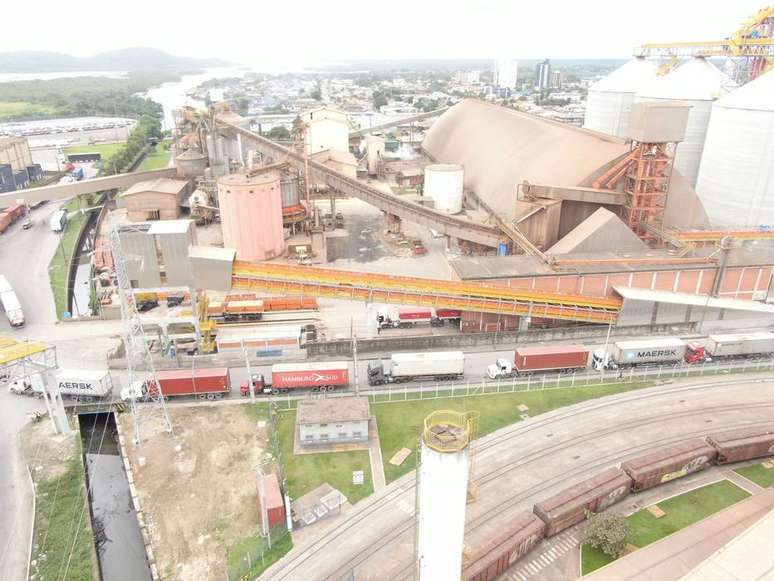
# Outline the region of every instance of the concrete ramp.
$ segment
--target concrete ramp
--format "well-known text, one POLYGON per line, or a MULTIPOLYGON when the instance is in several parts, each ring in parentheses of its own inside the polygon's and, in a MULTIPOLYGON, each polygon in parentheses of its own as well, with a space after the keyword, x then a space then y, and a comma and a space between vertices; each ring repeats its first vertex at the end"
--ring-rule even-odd
POLYGON ((546 253, 550 255, 560 255, 572 253, 589 253, 603 251, 640 251, 647 250, 647 246, 636 236, 616 214, 601 207, 592 214, 551 247, 546 253))

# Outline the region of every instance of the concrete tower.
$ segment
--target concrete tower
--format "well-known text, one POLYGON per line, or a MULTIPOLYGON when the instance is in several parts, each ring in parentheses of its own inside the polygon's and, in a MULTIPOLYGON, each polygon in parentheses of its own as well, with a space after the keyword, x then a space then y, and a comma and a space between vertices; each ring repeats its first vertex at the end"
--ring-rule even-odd
POLYGON ((417 519, 417 568, 420 581, 435 581, 461 579, 466 503, 468 486, 470 446, 477 416, 476 412, 465 414, 452 411, 435 411, 425 419, 421 443, 421 463, 419 469, 417 519))

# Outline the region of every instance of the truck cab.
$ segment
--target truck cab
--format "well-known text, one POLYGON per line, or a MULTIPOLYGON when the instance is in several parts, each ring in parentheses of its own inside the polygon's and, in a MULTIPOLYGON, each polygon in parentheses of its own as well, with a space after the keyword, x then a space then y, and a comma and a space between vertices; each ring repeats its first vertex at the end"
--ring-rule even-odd
POLYGON ((704 345, 697 342, 689 342, 687 345, 684 357, 685 362, 691 364, 709 362, 713 359, 708 356, 704 345))
POLYGON ((147 392, 147 386, 145 381, 133 381, 132 385, 125 387, 121 389, 120 396, 123 401, 140 400, 146 396, 147 392))
POLYGON ((36 388, 30 380, 26 379, 12 381, 8 386, 8 392, 18 395, 33 395, 37 397, 43 397, 43 392, 36 388))
POLYGON ((368 362, 367 373, 369 385, 381 385, 389 382, 389 378, 385 371, 383 363, 377 360, 368 362))
POLYGON ((252 374, 250 377, 249 383, 242 383, 240 386, 240 394, 247 397, 250 393, 250 387, 255 395, 266 394, 271 394, 272 390, 271 385, 267 385, 263 374, 252 374))
POLYGON ((593 369, 597 371, 610 370, 614 370, 618 369, 617 363, 612 359, 611 354, 604 349, 597 349, 593 351, 591 362, 593 369))
POLYGON ((491 379, 495 379, 503 377, 508 377, 512 376, 514 372, 513 363, 505 358, 498 358, 496 362, 487 367, 487 376, 491 379))

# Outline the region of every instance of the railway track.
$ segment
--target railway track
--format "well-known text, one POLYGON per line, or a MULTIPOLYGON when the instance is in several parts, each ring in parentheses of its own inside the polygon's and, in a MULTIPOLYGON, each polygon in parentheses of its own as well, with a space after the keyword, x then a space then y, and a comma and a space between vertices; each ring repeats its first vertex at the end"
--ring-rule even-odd
MULTIPOLYGON (((476 453, 480 457, 484 452, 537 428, 548 426, 579 414, 586 414, 603 408, 656 398, 664 395, 725 387, 729 385, 751 383, 750 378, 732 381, 715 381, 668 388, 656 388, 645 393, 635 393, 610 401, 598 401, 579 410, 574 406, 527 423, 517 423, 479 444, 476 453)), ((409 492, 413 504, 414 475, 409 474, 400 479, 395 489, 384 496, 374 500, 361 511, 341 523, 330 533, 312 544, 278 570, 272 573, 271 579, 293 579, 296 571, 316 556, 357 528, 365 520, 409 492)), ((669 443, 706 434, 709 430, 705 428, 677 436, 668 437, 620 450, 598 459, 571 474, 563 474, 526 489, 517 495, 507 497, 503 501, 488 509, 485 515, 499 512, 566 479, 585 475, 604 466, 625 455, 657 448, 669 443)), ((355 568, 413 527, 413 517, 407 517, 400 524, 385 532, 377 542, 352 557, 326 578, 337 579, 355 568)), ((572 438, 534 452, 503 467, 497 467, 478 477, 474 482, 484 486, 502 475, 575 445, 579 440, 572 438)), ((759 401, 735 406, 709 406, 668 414, 669 420, 673 421, 722 409, 726 411, 774 406, 774 401, 759 401)), ((580 441, 586 441, 620 431, 621 427, 589 431, 580 441)), ((666 422, 664 415, 628 424, 622 429, 629 430, 636 426, 666 422)), ((468 522, 467 531, 477 530, 486 520, 483 515, 468 522)), ((724 425, 722 429, 730 429, 742 425, 753 426, 766 422, 740 423, 724 425)), ((397 572, 398 576, 405 576, 414 566, 410 565, 397 572)), ((769 383, 774 380, 758 380, 769 383)))

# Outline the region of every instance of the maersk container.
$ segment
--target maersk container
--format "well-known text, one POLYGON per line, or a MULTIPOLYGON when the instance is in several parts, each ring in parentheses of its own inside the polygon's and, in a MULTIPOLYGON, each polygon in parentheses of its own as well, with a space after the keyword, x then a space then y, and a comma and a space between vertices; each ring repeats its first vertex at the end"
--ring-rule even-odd
POLYGON ((581 345, 562 345, 560 346, 544 346, 522 347, 515 350, 514 365, 518 373, 532 373, 540 371, 569 370, 586 368, 589 356, 589 349, 581 345))
POLYGON ((113 388, 113 384, 111 376, 108 370, 95 370, 63 369, 56 376, 57 385, 60 393, 76 399, 80 399, 103 398, 111 394, 113 388))
POLYGON ((734 334, 710 335, 705 344, 706 351, 714 358, 723 357, 740 357, 758 355, 769 355, 774 353, 774 333, 768 332, 752 332, 754 333, 734 334))
POLYGON ((295 364, 276 364, 272 366, 272 377, 271 388, 277 390, 311 388, 315 390, 323 388, 329 389, 347 386, 349 382, 349 366, 346 362, 337 362, 301 363, 295 364))
POLYGON ((684 357, 687 343, 679 338, 671 337, 659 338, 616 342, 613 346, 612 358, 615 363, 622 366, 650 363, 656 363, 663 364, 680 362, 684 357))
POLYGON ((450 376, 463 376, 465 357, 463 352, 459 351, 449 352, 396 353, 392 355, 390 373, 393 378, 408 377, 450 376))

